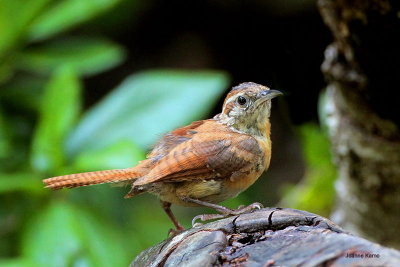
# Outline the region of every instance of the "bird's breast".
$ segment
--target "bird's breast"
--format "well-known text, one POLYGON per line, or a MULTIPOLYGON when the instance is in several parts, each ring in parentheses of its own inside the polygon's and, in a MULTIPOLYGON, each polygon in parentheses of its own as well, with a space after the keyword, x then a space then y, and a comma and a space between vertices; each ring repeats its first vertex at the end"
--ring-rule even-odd
POLYGON ((241 171, 233 173, 229 179, 223 179, 221 182, 221 195, 224 196, 224 200, 234 197, 248 188, 256 181, 269 166, 271 157, 271 143, 269 137, 256 137, 257 143, 257 148, 254 148, 254 151, 248 151, 248 153, 253 153, 252 160, 248 167, 241 171))

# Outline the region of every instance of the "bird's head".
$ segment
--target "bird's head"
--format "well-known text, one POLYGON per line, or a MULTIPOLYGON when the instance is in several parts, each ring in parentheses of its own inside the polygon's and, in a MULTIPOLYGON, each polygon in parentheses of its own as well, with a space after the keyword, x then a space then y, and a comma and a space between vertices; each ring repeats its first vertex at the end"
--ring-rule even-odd
POLYGON ((232 127, 238 131, 250 134, 262 135, 266 134, 267 126, 269 132, 269 120, 271 108, 271 99, 282 94, 279 90, 272 90, 265 86, 251 82, 246 82, 232 88, 232 89, 228 94, 224 102, 222 113, 216 116, 219 121, 232 127))

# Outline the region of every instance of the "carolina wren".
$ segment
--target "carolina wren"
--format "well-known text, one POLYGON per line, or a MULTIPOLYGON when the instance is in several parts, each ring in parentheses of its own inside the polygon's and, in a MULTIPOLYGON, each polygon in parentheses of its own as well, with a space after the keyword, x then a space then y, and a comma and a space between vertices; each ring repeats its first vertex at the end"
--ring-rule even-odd
POLYGON ((196 121, 189 125, 175 130, 165 135, 155 146, 145 159, 136 166, 131 168, 89 172, 53 177, 44 180, 46 187, 54 189, 69 188, 105 183, 113 183, 128 184, 132 186, 125 198, 129 198, 145 192, 151 193, 159 197, 163 208, 174 224, 178 232, 184 229, 173 214, 170 208, 171 204, 186 206, 206 206, 216 210, 221 213, 195 216, 193 222, 197 219, 205 220, 239 214, 262 205, 257 203, 234 210, 215 204, 236 196, 254 183, 269 166, 271 155, 270 124, 271 99, 283 93, 252 82, 247 82, 232 88, 224 102, 222 112, 211 119, 196 121))

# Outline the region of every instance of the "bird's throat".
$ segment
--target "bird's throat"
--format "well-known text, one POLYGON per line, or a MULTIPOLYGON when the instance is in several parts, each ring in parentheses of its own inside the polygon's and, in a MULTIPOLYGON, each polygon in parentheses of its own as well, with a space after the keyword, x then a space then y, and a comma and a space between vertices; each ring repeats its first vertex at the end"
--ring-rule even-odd
POLYGON ((265 119, 267 120, 258 120, 254 121, 251 123, 245 122, 241 122, 239 121, 231 126, 241 133, 245 133, 254 136, 265 137, 269 137, 270 135, 270 124, 269 119, 265 119))
POLYGON ((236 132, 247 134, 254 136, 265 137, 270 137, 270 122, 268 117, 260 116, 240 120, 236 118, 225 116, 223 114, 219 114, 214 117, 218 122, 227 126, 236 132))

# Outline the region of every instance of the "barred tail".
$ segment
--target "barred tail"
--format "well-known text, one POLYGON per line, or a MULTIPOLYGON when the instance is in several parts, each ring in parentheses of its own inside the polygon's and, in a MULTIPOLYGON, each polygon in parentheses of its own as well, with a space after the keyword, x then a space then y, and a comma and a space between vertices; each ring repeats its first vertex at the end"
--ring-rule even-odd
POLYGON ((135 168, 120 169, 99 171, 90 172, 74 174, 67 175, 54 177, 43 180, 46 188, 57 189, 68 188, 72 188, 91 185, 107 183, 115 183, 127 181, 135 179, 143 175, 137 170, 139 169, 135 168))

